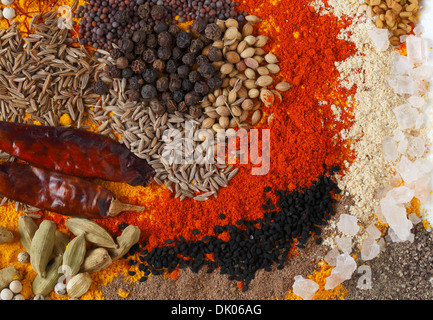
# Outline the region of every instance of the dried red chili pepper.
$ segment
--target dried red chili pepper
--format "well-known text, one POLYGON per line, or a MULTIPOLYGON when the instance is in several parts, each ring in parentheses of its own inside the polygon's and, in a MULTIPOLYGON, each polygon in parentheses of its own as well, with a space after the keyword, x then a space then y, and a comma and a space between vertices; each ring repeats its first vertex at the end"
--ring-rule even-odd
POLYGON ((115 216, 124 211, 143 211, 143 207, 123 203, 117 200, 114 195, 108 190, 99 185, 79 177, 71 176, 21 163, 10 162, 0 163, 0 194, 10 199, 17 201, 45 210, 64 215, 97 219, 115 216))
POLYGON ((125 182, 133 186, 145 186, 149 184, 155 172, 144 159, 139 158, 125 146, 106 136, 84 130, 66 127, 39 126, 0 121, 0 149, 35 166, 75 176, 90 178, 97 178, 110 181, 125 182))

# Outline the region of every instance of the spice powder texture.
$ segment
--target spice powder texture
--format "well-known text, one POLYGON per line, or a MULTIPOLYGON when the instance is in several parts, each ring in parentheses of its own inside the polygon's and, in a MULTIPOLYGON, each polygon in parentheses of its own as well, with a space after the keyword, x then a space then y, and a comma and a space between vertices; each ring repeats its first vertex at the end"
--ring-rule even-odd
MULTIPOLYGON (((281 70, 278 80, 293 83, 293 88, 283 94, 283 102, 276 98, 272 105, 263 108, 265 114, 258 129, 270 129, 270 171, 265 175, 251 175, 252 164, 240 165, 240 172, 227 187, 220 190, 217 197, 204 202, 174 199, 170 191, 155 184, 147 187, 131 187, 125 184, 98 181, 116 194, 121 201, 146 206, 144 213, 125 213, 113 219, 95 220, 116 236, 120 233, 119 224, 124 223, 136 225, 141 229, 141 240, 145 241, 147 249, 165 245, 166 239, 178 239, 180 234, 187 241, 198 240, 209 234, 224 239, 228 234, 214 234, 214 225, 221 224, 220 215, 225 214, 224 224, 234 224, 240 219, 251 220, 263 217, 262 205, 266 197, 263 193, 264 188, 269 186, 276 190, 293 190, 309 186, 311 182, 323 173, 323 166, 340 166, 352 158, 349 146, 338 138, 341 130, 350 128, 353 123, 346 98, 352 94, 356 88, 346 89, 340 87, 338 81, 339 74, 334 62, 347 60, 356 50, 352 43, 338 38, 339 31, 351 24, 350 20, 338 19, 332 15, 319 15, 307 0, 274 1, 258 0, 249 0, 241 3, 239 9, 256 15, 264 20, 256 27, 270 38, 266 48, 278 57, 281 70), (330 105, 345 106, 337 121, 330 105), (199 235, 191 233, 195 229, 199 231, 199 235), (325 99, 328 104, 320 104, 325 99)), ((120 273, 126 274, 128 266, 122 258, 114 264, 93 276, 101 286, 120 273)), ((18 215, 11 206, 0 208, 1 221, 11 221, 8 217, 18 215)), ((46 212, 43 218, 54 220, 61 229, 66 217, 46 212)), ((97 289, 95 283, 83 299, 98 298, 97 289)), ((5 267, 4 263, 0 261, 0 267, 5 267)))

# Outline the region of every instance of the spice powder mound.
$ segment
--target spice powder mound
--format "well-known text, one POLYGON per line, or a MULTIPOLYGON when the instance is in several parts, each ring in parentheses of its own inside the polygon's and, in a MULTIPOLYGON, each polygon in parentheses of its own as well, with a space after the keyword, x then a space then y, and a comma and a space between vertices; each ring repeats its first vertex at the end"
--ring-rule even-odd
MULTIPOLYGON (((339 73, 334 62, 343 61, 353 54, 356 50, 352 43, 338 38, 339 31, 351 24, 350 20, 338 19, 331 15, 318 15, 307 0, 277 1, 271 3, 263 0, 257 1, 247 0, 240 6, 241 10, 263 17, 264 21, 257 26, 262 34, 267 34, 270 39, 266 49, 275 54, 279 58, 281 70, 280 78, 294 85, 290 91, 283 93, 284 103, 276 99, 275 103, 265 110, 264 120, 257 127, 261 129, 270 129, 270 169, 267 174, 251 176, 251 170, 255 165, 238 165, 241 171, 231 182, 228 188, 223 188, 219 193, 217 198, 202 202, 187 199, 181 202, 166 189, 155 185, 148 187, 131 187, 126 184, 99 182, 111 190, 123 201, 145 206, 146 210, 143 214, 125 213, 115 219, 96 221, 114 234, 119 234, 119 227, 122 223, 137 225, 142 231, 142 249, 149 251, 157 247, 166 246, 168 238, 178 240, 180 236, 188 242, 201 240, 205 236, 212 236, 225 241, 229 240, 227 233, 215 234, 215 225, 221 224, 220 217, 224 215, 224 225, 235 225, 239 220, 250 221, 263 218, 265 213, 262 207, 268 197, 274 203, 278 203, 278 195, 272 193, 266 194, 262 191, 267 187, 277 190, 293 191, 308 187, 323 173, 324 167, 342 166, 343 162, 352 160, 349 147, 338 138, 338 132, 351 126, 353 121, 349 112, 350 106, 346 98, 354 92, 355 88, 343 89, 338 84, 339 73), (337 121, 331 105, 345 105, 337 121), (329 103, 325 105, 318 103, 326 99, 329 103)), ((44 218, 54 220, 61 226, 66 219, 62 216, 46 213, 44 218)), ((116 266, 108 268, 105 272, 112 275, 127 272, 127 266, 115 270, 116 266)), ((122 261, 118 265, 126 263, 122 261)))

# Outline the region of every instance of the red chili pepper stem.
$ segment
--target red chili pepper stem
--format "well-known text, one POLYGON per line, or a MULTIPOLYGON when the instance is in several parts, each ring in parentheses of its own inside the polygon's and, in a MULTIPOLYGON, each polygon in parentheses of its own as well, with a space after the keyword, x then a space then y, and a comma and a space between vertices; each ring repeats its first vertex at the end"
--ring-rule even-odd
POLYGON ((114 217, 121 213, 125 211, 143 211, 146 207, 123 203, 116 199, 113 199, 110 205, 109 210, 109 214, 108 214, 110 217, 114 217))

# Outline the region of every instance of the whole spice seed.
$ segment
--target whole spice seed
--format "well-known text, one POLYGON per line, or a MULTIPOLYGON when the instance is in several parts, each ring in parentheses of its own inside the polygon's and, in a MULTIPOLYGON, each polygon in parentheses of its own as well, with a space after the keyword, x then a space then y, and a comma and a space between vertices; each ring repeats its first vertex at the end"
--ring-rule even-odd
POLYGON ((108 267, 112 263, 112 259, 110 255, 107 250, 108 249, 102 248, 96 248, 87 251, 85 258, 81 266, 80 273, 86 273, 84 272, 90 273, 99 271, 104 269, 108 267))
POLYGON ((139 241, 140 237, 140 229, 136 226, 130 225, 125 228, 120 236, 116 238, 116 243, 118 244, 118 248, 114 249, 110 249, 108 250, 112 259, 112 260, 116 260, 124 256, 131 248, 134 245, 139 241))
POLYGON ((23 215, 21 215, 18 220, 18 231, 21 243, 27 252, 30 253, 31 244, 33 237, 35 233, 38 228, 38 226, 34 220, 34 219, 29 216, 23 215))
POLYGON ((57 256, 52 258, 48 265, 47 265, 45 278, 39 274, 35 277, 32 283, 32 291, 34 295, 40 295, 45 296, 49 294, 54 288, 59 279, 62 274, 58 272, 61 266, 63 261, 63 256, 57 256))
POLYGON ((14 236, 12 232, 4 227, 2 226, 0 226, 0 244, 3 244, 12 242, 14 240, 14 236))
POLYGON ((118 245, 114 241, 111 235, 102 227, 97 223, 91 220, 78 218, 70 218, 65 221, 65 225, 73 234, 77 236, 83 233, 86 241, 98 247, 111 248, 118 248, 118 245))
POLYGON ((111 216, 115 216, 124 211, 140 211, 145 208, 119 202, 110 191, 94 183, 84 179, 63 174, 43 169, 20 163, 5 162, 0 165, 0 194, 8 198, 43 209, 65 215, 98 218, 106 218, 111 216))
POLYGON ((30 253, 30 261, 32 266, 35 271, 39 275, 44 279, 46 275, 46 268, 49 261, 54 248, 56 225, 53 221, 47 220, 43 220, 36 231, 34 235, 31 244, 30 253))
POLYGON ((80 270, 82 264, 84 260, 86 252, 86 245, 85 236, 83 233, 78 235, 73 239, 69 242, 63 255, 62 272, 71 276, 76 275, 80 270))
POLYGON ((84 273, 80 273, 74 276, 68 281, 66 286, 67 292, 67 294, 71 297, 75 298, 79 298, 88 291, 91 285, 92 281, 91 277, 90 277, 89 273, 85 272, 84 273))
POLYGON ((2 290, 7 287, 8 287, 11 282, 15 279, 21 279, 21 277, 20 273, 17 268, 13 266, 9 266, 0 270, 0 290, 2 290))

